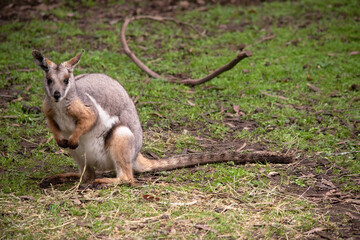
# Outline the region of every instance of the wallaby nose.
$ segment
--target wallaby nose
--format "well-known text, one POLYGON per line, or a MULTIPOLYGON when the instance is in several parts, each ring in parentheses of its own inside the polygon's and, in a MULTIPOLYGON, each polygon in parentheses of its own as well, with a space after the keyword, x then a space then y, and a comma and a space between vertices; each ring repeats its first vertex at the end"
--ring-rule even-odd
POLYGON ((61 96, 60 92, 59 91, 55 91, 54 93, 54 97, 57 102, 61 96))

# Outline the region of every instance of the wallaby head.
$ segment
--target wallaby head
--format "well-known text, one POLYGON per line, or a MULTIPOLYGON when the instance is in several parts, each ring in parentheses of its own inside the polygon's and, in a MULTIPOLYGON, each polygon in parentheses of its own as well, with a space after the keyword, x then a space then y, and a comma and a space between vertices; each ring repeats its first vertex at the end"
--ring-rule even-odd
POLYGON ((43 70, 45 74, 44 81, 44 88, 47 95, 51 100, 55 102, 59 102, 66 97, 69 91, 75 83, 75 79, 73 73, 75 66, 79 63, 81 56, 84 51, 81 52, 81 53, 69 60, 60 64, 56 64, 49 59, 44 56, 41 52, 37 50, 33 50, 32 53, 33 56, 37 65, 43 70))

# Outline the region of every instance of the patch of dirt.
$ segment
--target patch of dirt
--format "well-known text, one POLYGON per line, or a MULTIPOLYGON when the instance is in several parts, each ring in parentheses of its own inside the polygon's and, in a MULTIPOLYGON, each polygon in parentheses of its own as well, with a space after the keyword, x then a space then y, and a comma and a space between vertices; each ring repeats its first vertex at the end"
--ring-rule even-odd
MULTIPOLYGON (((305 199, 316 206, 315 210, 329 216, 331 221, 337 224, 337 229, 335 233, 333 229, 326 229, 312 234, 313 237, 317 235, 321 239, 331 239, 339 237, 343 239, 360 239, 360 215, 359 211, 360 205, 360 196, 358 193, 344 192, 343 187, 348 182, 343 182, 339 181, 342 177, 351 176, 351 180, 360 184, 360 174, 351 175, 343 168, 324 158, 318 157, 314 157, 310 159, 305 157, 300 157, 297 162, 288 167, 285 167, 289 176, 295 176, 299 180, 298 184, 293 183, 285 187, 283 191, 289 194, 299 196, 305 199), (337 168, 341 170, 341 175, 335 173, 337 168), (303 186, 298 186, 303 184, 303 186)), ((277 182, 281 179, 272 178, 273 181, 277 182)))
MULTIPOLYGON (((134 1, 130 4, 108 4, 108 0, 98 0, 97 2, 98 6, 90 8, 85 6, 79 5, 76 13, 69 12, 67 16, 70 19, 81 13, 95 13, 96 18, 91 18, 93 22, 103 19, 111 19, 109 24, 114 24, 118 21, 126 16, 139 15, 171 15, 177 12, 192 10, 204 11, 217 4, 226 5, 257 5, 261 4, 267 0, 213 0, 209 1, 201 0, 183 1, 169 0, 161 1, 159 0, 143 1, 138 0, 134 1)), ((0 4, 0 17, 1 21, 7 21, 11 20, 22 21, 26 21, 30 20, 36 16, 39 16, 45 20, 57 20, 56 16, 48 12, 62 5, 64 5, 70 9, 74 8, 66 2, 56 1, 52 0, 44 2, 40 0, 32 0, 18 1, 5 1, 0 4)))
POLYGON ((21 95, 22 91, 18 90, 15 90, 13 86, 7 86, 4 88, 0 88, 0 108, 2 109, 6 109, 9 103, 10 102, 15 100, 21 95))

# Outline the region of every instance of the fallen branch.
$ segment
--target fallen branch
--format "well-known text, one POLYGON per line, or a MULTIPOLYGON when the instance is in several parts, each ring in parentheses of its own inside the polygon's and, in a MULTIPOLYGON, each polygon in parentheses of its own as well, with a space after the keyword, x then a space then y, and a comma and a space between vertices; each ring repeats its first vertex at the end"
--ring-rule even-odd
POLYGON ((250 51, 242 51, 232 60, 228 63, 221 67, 217 69, 208 75, 200 79, 194 79, 176 80, 170 80, 171 82, 194 86, 197 85, 204 83, 216 77, 222 73, 231 69, 235 66, 243 59, 252 56, 252 52, 250 51))
MULTIPOLYGON (((137 17, 126 18, 121 30, 121 41, 125 52, 138 67, 149 75, 150 77, 164 79, 164 78, 157 73, 148 68, 142 61, 138 59, 136 55, 131 51, 127 43, 125 35, 126 29, 130 22, 141 19, 149 19, 159 21, 171 21, 177 24, 189 26, 199 34, 202 36, 204 35, 198 31, 193 25, 186 23, 178 21, 175 19, 156 16, 135 16, 137 17)), ((222 73, 231 69, 238 63, 243 59, 252 56, 252 51, 242 51, 232 60, 228 63, 221 67, 217 69, 208 75, 200 79, 187 79, 183 80, 173 77, 167 80, 173 83, 177 83, 182 84, 193 86, 201 84, 206 82, 216 77, 222 73)))

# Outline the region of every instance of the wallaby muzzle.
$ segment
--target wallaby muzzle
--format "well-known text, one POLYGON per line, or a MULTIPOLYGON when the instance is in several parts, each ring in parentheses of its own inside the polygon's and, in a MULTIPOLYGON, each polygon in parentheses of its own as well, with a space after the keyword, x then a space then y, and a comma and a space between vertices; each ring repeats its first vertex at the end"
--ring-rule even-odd
POLYGON ((55 101, 58 102, 61 96, 60 92, 59 91, 55 91, 53 96, 54 96, 55 101))

